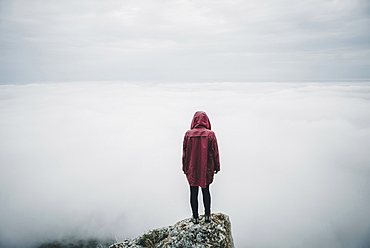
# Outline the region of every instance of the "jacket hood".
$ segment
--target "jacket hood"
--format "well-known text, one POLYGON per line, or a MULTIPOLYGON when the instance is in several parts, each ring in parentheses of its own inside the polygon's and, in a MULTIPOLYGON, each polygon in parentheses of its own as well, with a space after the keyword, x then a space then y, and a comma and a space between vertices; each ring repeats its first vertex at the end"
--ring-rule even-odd
POLYGON ((191 125, 191 129, 196 128, 200 126, 204 126, 206 128, 210 130, 211 128, 211 124, 207 115, 204 111, 197 111, 194 115, 191 125))

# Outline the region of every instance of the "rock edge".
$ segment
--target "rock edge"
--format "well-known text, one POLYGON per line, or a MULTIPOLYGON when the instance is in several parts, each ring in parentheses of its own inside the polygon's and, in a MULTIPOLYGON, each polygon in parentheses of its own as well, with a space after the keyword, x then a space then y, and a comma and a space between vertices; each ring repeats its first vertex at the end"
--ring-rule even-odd
POLYGON ((192 221, 192 218, 187 218, 176 223, 175 225, 156 229, 154 229, 134 239, 127 239, 122 242, 116 243, 110 246, 109 248, 142 248, 146 247, 155 248, 186 247, 195 247, 200 248, 211 247, 230 248, 234 248, 233 240, 231 232, 231 223, 228 215, 221 213, 211 214, 211 223, 204 223, 204 215, 200 216, 200 223, 195 225, 192 221))

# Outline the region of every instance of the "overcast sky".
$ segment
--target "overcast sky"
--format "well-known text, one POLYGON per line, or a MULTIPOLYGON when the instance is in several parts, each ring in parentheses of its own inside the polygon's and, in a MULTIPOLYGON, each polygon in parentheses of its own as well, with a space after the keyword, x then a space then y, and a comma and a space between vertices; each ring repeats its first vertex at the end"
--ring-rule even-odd
POLYGON ((301 81, 354 80, 370 78, 370 6, 369 0, 309 0, 305 1, 287 0, 256 0, 242 1, 228 0, 196 1, 182 0, 176 1, 137 0, 133 1, 109 0, 105 1, 89 0, 39 1, 19 0, 0 0, 0 83, 17 83, 63 81, 92 81, 111 80, 134 81, 188 82, 259 81, 301 81))
MULTIPOLYGON (((34 243, 67 236, 92 237, 116 236, 119 240, 140 235, 150 229, 171 225, 191 215, 188 184, 181 170, 181 152, 183 135, 189 127, 195 110, 206 110, 218 139, 221 158, 221 169, 211 186, 212 212, 222 212, 230 215, 236 247, 308 248, 369 247, 370 241, 370 87, 368 83, 323 84, 311 83, 261 83, 145 84, 97 82, 93 83, 67 83, 12 85, 0 85, 0 248, 25 248, 34 243)), ((204 213, 201 201, 199 213, 204 213)))

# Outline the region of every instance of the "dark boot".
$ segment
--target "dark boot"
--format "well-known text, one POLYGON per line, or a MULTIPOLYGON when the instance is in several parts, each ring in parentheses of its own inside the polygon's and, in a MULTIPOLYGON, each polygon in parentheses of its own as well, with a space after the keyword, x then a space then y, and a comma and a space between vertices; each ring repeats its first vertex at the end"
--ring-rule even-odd
POLYGON ((210 223, 211 221, 211 216, 209 215, 205 215, 205 221, 206 223, 210 223))

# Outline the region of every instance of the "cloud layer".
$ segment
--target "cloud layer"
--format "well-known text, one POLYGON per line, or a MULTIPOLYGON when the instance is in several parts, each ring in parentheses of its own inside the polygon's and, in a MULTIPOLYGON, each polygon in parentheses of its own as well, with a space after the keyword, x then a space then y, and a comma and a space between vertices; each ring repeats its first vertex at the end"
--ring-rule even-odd
POLYGON ((369 79, 369 35, 370 19, 370 9, 368 1, 360 0, 327 1, 315 0, 300 2, 290 0, 280 1, 191 1, 187 0, 173 1, 119 1, 115 0, 103 1, 65 1, 61 2, 13 0, 1 2, 1 38, 0 42, 1 62, 1 83, 53 81, 97 81, 101 80, 168 81, 200 81, 204 82, 225 81, 287 81, 369 79))
POLYGON ((189 127, 193 113, 197 110, 206 110, 219 141, 222 168, 211 187, 213 212, 226 212, 231 218, 236 247, 359 247, 369 245, 369 223, 370 157, 368 151, 370 136, 370 89, 368 84, 266 83, 162 84, 95 82, 96 83, 7 85, 0 86, 0 197, 2 204, 0 215, 0 247, 24 247, 28 244, 75 234, 84 237, 133 237, 153 228, 174 224, 178 220, 190 216, 187 181, 181 171, 181 148, 183 135, 189 127))

